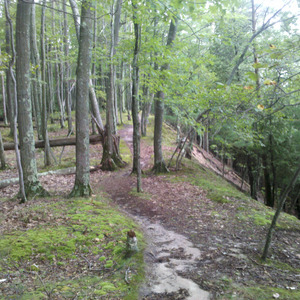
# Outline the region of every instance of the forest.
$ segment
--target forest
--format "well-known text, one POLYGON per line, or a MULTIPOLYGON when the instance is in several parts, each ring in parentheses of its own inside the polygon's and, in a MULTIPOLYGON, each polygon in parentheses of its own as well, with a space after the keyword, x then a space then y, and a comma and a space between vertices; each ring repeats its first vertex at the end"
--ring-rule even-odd
MULTIPOLYGON (((1 83, 0 106, 0 187, 2 196, 0 221, 7 220, 7 212, 21 224, 11 226, 13 230, 39 222, 54 222, 67 229, 59 229, 56 237, 45 234, 49 239, 58 240, 53 245, 64 243, 58 236, 67 238, 69 230, 73 230, 77 238, 68 242, 74 259, 79 257, 92 270, 91 253, 98 252, 89 244, 107 239, 103 262, 101 268, 110 270, 108 276, 114 276, 115 265, 120 265, 122 260, 105 258, 123 252, 110 240, 113 236, 126 244, 118 234, 127 232, 127 221, 136 230, 138 238, 145 239, 138 226, 120 215, 114 215, 108 203, 98 200, 110 196, 115 203, 137 207, 135 213, 143 211, 149 218, 157 210, 152 206, 158 202, 150 197, 152 180, 172 177, 171 185, 179 184, 177 177, 189 178, 182 187, 172 186, 181 193, 188 186, 186 193, 193 199, 194 195, 217 202, 219 209, 207 202, 213 220, 220 216, 223 208, 229 218, 231 197, 239 199, 242 203, 235 204, 238 215, 248 204, 252 211, 261 211, 268 221, 262 222, 255 212, 251 218, 256 220, 252 226, 265 226, 257 230, 260 240, 260 253, 250 259, 255 260, 258 268, 265 268, 259 259, 266 261, 271 248, 272 257, 292 268, 299 268, 296 258, 288 262, 281 257, 282 250, 278 240, 286 234, 273 233, 276 226, 283 230, 290 229, 292 237, 298 230, 300 215, 300 159, 298 155, 300 138, 299 104, 300 83, 299 60, 299 1, 217 0, 208 1, 160 0, 135 1, 111 0, 100 1, 80 0, 1 0, 0 5, 0 65, 1 83), (218 169, 218 179, 214 190, 215 177, 200 168, 194 160, 200 154, 218 169), (96 229, 96 224, 102 219, 92 219, 92 225, 87 221, 93 214, 109 210, 114 217, 109 226, 96 229), (65 215, 45 217, 51 206, 61 207, 65 215), (228 176, 238 178, 230 188, 243 192, 239 196, 227 186, 228 176), (61 181, 51 186, 51 176, 57 176, 61 181), (69 202, 62 204, 61 200, 74 201, 74 209, 69 208, 69 202), (123 182, 119 176, 129 173, 128 182, 123 182), (134 199, 152 200, 144 205, 134 199), (34 219, 27 211, 38 211, 34 219), (207 177, 201 185, 198 176, 207 177), (85 216, 85 210, 89 211, 89 217, 85 216), (94 211, 83 207, 92 206, 94 211), (270 241, 276 239, 276 246, 270 241)), ((93 299, 88 293, 84 294, 72 284, 71 291, 49 287, 60 278, 51 278, 49 269, 41 270, 32 260, 30 270, 42 287, 36 299, 77 299, 93 299)), ((191 209, 172 203, 169 193, 160 197, 171 200, 158 204, 169 228, 176 228, 172 217, 166 217, 168 204, 173 213, 173 206, 185 212, 186 219, 179 218, 182 234, 189 232, 190 220, 197 220, 191 210, 198 210, 198 204, 190 203, 191 209)), ((200 287, 221 299, 228 286, 227 280, 211 281, 215 273, 205 279, 193 279, 200 287)), ((129 283, 128 277, 117 295, 110 284, 101 286, 93 296, 113 297, 104 299, 138 299, 127 291, 129 283)), ((10 259, 21 261, 35 255, 9 249, 10 239, 0 239, 0 258, 14 252, 10 259)), ((36 241, 48 259, 55 261, 65 255, 63 247, 54 254, 47 251, 43 242, 36 241)), ((6 270, 11 267, 8 257, 5 265, 0 266, 0 287, 7 281, 6 270)), ((142 299, 186 299, 181 289, 178 295, 165 294, 165 298, 154 298, 153 294, 142 299)), ((3 294, 20 295, 24 292, 18 284, 16 289, 5 288, 3 294)), ((244 239, 248 229, 244 228, 238 233, 238 228, 231 224, 233 235, 244 239)), ((253 299, 255 292, 243 291, 240 299, 253 299)), ((136 261, 130 256, 125 277, 131 265, 139 273, 136 261)), ((293 284, 293 274, 287 279, 289 283, 276 282, 275 288, 293 284)), ((267 295, 275 298, 284 292, 277 290, 267 295)), ((290 257, 300 257, 291 247, 290 257)), ((96 286, 91 276, 86 284, 96 286)), ((159 188, 154 185, 152 190, 160 194, 159 188)), ((69 261, 61 260, 61 265, 69 265, 69 261)), ((162 191, 169 188, 160 182, 162 191)), ((189 236, 193 242, 200 241, 195 237, 189 236)), ((109 216, 103 215, 105 222, 109 222, 109 216)), ((143 255, 137 254, 139 263, 143 255)), ((291 296, 282 299, 298 299, 291 296)), ((28 239, 35 238, 28 233, 28 239)), ((140 279, 136 276, 137 287, 140 279)), ((298 245, 298 235, 294 242, 298 245)))

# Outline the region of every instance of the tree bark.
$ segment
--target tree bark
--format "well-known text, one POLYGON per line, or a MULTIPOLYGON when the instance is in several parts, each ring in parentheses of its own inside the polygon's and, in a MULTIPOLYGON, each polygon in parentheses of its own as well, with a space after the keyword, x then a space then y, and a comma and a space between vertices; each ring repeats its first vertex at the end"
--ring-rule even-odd
POLYGON ((133 166, 132 173, 137 173, 137 191, 138 193, 142 191, 141 180, 141 175, 140 152, 140 123, 138 110, 139 104, 138 105, 139 97, 139 72, 138 59, 140 48, 141 33, 141 29, 139 23, 137 19, 137 4, 132 3, 133 9, 133 19, 134 25, 135 41, 134 54, 132 66, 133 70, 133 74, 132 79, 133 79, 132 94, 132 107, 133 129, 133 166))
POLYGON ((1 132, 0 133, 0 169, 3 170, 6 168, 6 162, 3 143, 1 132))
MULTIPOLYGON (((102 165, 102 170, 107 170, 111 171, 115 170, 119 167, 125 166, 125 164, 122 160, 119 153, 119 138, 114 135, 115 130, 114 105, 114 74, 113 58, 115 51, 115 42, 113 22, 114 18, 111 15, 111 41, 109 57, 109 64, 108 81, 106 87, 107 100, 106 103, 106 122, 105 135, 103 145, 103 154, 101 163, 102 165)), ((111 14, 115 13, 114 12, 114 5, 112 5, 111 14)), ((118 4, 121 2, 118 0, 118 4)), ((118 8, 116 11, 118 12, 118 8)))
MULTIPOLYGON (((73 130, 72 118, 71 114, 71 110, 70 89, 69 79, 70 73, 70 68, 67 59, 64 64, 64 77, 63 84, 64 96, 66 105, 68 120, 68 135, 72 134, 73 130)), ((64 18, 63 25, 63 33, 64 53, 66 60, 67 58, 69 55, 69 51, 68 32, 67 13, 66 4, 66 0, 63 0, 62 7, 63 5, 63 14, 64 18)))
MULTIPOLYGON (((12 92, 12 80, 11 75, 9 70, 7 70, 5 74, 6 74, 6 87, 8 111, 8 116, 10 124, 10 131, 9 136, 14 136, 14 104, 12 92)), ((10 45, 12 41, 11 40, 11 30, 7 14, 6 16, 5 31, 5 36, 6 46, 5 50, 7 55, 11 55, 11 49, 10 45)), ((7 11, 9 8, 10 2, 11 1, 7 0, 6 1, 7 11)))
POLYGON ((44 162, 45 166, 50 166, 52 163, 51 155, 51 151, 49 143, 49 138, 47 128, 47 114, 46 93, 46 68, 45 47, 45 39, 44 35, 45 29, 45 12, 46 0, 43 1, 41 20, 41 35, 40 39, 41 47, 41 68, 42 90, 42 122, 44 146, 44 162))
POLYGON ((17 93, 18 111, 19 136, 20 142, 20 150, 22 167, 24 174, 24 181, 25 193, 27 198, 38 195, 42 196, 48 194, 44 189, 38 180, 35 153, 33 128, 32 119, 32 109, 30 95, 30 48, 29 44, 30 36, 30 20, 31 6, 34 2, 25 2, 21 0, 18 0, 17 6, 16 27, 16 51, 17 55, 16 66, 17 93))
POLYGON ((90 74, 91 54, 91 47, 92 39, 91 35, 92 27, 92 3, 88 0, 82 2, 79 48, 77 67, 76 92, 76 174, 74 187, 70 195, 71 196, 90 196, 92 192, 90 185, 89 158, 89 103, 88 99, 89 91, 90 74))
POLYGON ((35 9, 36 5, 32 3, 31 10, 31 20, 30 41, 31 52, 30 50, 31 58, 31 63, 33 67, 34 65, 35 71, 33 75, 32 73, 32 78, 31 82, 32 92, 33 99, 32 99, 35 109, 35 122, 37 130, 38 135, 38 139, 43 139, 42 130, 42 126, 41 105, 40 101, 41 97, 41 93, 40 84, 41 80, 40 73, 40 62, 39 53, 37 48, 36 33, 36 24, 35 9))
MULTIPOLYGON (((156 93, 155 106, 155 116, 154 139, 154 164, 153 169, 155 173, 169 172, 168 171, 166 164, 163 157, 162 146, 162 129, 163 123, 164 103, 164 99, 165 95, 163 91, 159 91, 156 93)), ((170 25, 167 41, 167 47, 171 47, 176 35, 178 23, 178 18, 175 17, 175 20, 171 20, 170 25)), ((168 70, 170 65, 166 64, 161 67, 161 71, 168 70)))
MULTIPOLYGON (((91 105, 91 109, 93 114, 97 121, 98 125, 98 130, 99 134, 102 132, 104 132, 104 128, 101 116, 100 114, 98 102, 96 96, 95 90, 94 90, 92 81, 90 78, 89 91, 89 97, 91 105)), ((75 25, 77 38, 79 43, 80 27, 80 21, 78 8, 76 2, 73 0, 69 0, 72 9, 73 17, 75 25)))
MULTIPOLYGON (((56 87, 55 85, 56 97, 60 113, 60 122, 61 128, 64 128, 65 127, 64 123, 65 117, 64 113, 63 100, 61 97, 60 88, 61 84, 60 82, 60 78, 59 63, 58 65, 59 58, 57 52, 57 46, 55 46, 55 71, 55 79, 56 87)), ((54 0, 52 3, 52 34, 55 35, 56 33, 55 27, 54 10, 55 6, 54 5, 54 0)))
MULTIPOLYGON (((7 117, 7 113, 6 96, 5 85, 4 76, 2 72, 1 75, 2 91, 3 113, 3 117, 4 125, 7 125, 8 124, 7 117)), ((2 61, 0 59, 0 65, 2 65, 2 61)), ((1 54, 1 48, 0 50, 0 56, 1 54)))

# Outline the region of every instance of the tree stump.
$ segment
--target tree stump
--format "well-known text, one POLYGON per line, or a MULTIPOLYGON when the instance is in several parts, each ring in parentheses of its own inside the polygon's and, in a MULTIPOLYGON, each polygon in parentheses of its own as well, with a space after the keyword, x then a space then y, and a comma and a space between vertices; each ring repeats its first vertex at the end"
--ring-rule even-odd
POLYGON ((135 253, 138 251, 137 240, 137 238, 135 232, 132 230, 131 230, 127 232, 126 250, 126 255, 124 256, 128 258, 130 257, 135 253))

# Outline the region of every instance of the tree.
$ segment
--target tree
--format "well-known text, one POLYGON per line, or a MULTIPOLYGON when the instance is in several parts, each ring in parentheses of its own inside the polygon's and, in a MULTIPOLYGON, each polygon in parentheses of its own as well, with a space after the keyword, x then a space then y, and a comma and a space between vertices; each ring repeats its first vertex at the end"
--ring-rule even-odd
POLYGON ((89 91, 90 74, 91 54, 91 48, 92 38, 91 34, 92 30, 92 4, 90 0, 86 0, 82 2, 80 29, 79 47, 77 67, 76 90, 76 174, 74 186, 70 196, 91 196, 90 178, 89 157, 89 103, 88 99, 89 91))
POLYGON ((139 98, 139 74, 138 57, 140 49, 141 34, 141 30, 139 22, 141 21, 137 19, 137 4, 132 2, 133 10, 133 16, 135 39, 134 56, 132 65, 133 73, 132 77, 133 81, 132 88, 132 107, 133 129, 133 147, 134 151, 133 162, 133 166, 132 173, 137 173, 137 192, 142 192, 141 181, 141 176, 140 153, 140 124, 138 111, 139 103, 138 104, 139 98))
POLYGON ((32 111, 30 87, 30 18, 32 1, 25 2, 21 0, 18 0, 17 6, 16 25, 16 51, 17 55, 16 64, 17 99, 18 107, 18 123, 20 146, 20 152, 22 167, 24 174, 24 181, 25 193, 27 198, 37 196, 35 195, 45 196, 49 194, 42 186, 38 178, 37 173, 33 128, 32 117, 32 111))
POLYGON ((114 87, 115 79, 115 74, 113 62, 113 58, 115 54, 115 48, 118 38, 117 40, 116 33, 118 35, 119 25, 112 25, 120 21, 118 17, 122 6, 122 1, 118 0, 115 8, 113 3, 111 9, 111 41, 109 53, 109 67, 108 78, 106 88, 106 123, 104 139, 103 144, 103 154, 101 163, 103 170, 108 170, 112 171, 124 166, 125 164, 120 156, 119 151, 119 138, 114 134, 116 130, 115 125, 115 115, 114 111, 115 105, 115 91, 114 87))
POLYGON ((42 123, 41 110, 41 102, 40 104, 41 94, 40 83, 41 79, 40 74, 40 63, 39 52, 37 47, 36 32, 36 18, 35 11, 36 5, 32 3, 31 8, 31 18, 30 41, 30 47, 31 63, 34 68, 34 71, 32 75, 31 86, 32 99, 33 99, 32 103, 34 108, 35 122, 37 129, 38 139, 42 139, 43 136, 42 131, 42 126, 41 121, 42 123))
MULTIPOLYGON (((164 91, 161 90, 156 93, 156 97, 154 105, 155 107, 155 116, 154 139, 154 163, 153 170, 157 173, 164 172, 168 171, 166 164, 163 157, 162 146, 162 129, 163 123, 164 105, 164 101, 165 95, 164 91)), ((170 22, 170 26, 166 46, 171 47, 176 35, 178 23, 178 18, 174 17, 170 22)), ((169 64, 165 63, 161 68, 162 73, 169 69, 169 64)))
POLYGON ((43 107, 42 116, 42 117, 43 139, 45 143, 44 154, 44 160, 45 166, 49 166, 52 164, 51 155, 51 150, 49 142, 49 138, 47 128, 47 122, 48 116, 47 111, 46 90, 46 67, 45 46, 45 39, 44 35, 45 31, 45 12, 46 0, 44 0, 43 3, 41 19, 41 39, 40 37, 41 43, 41 68, 42 90, 42 109, 43 107))
POLYGON ((272 222, 268 231, 266 239, 265 245, 261 259, 266 260, 271 242, 272 237, 276 224, 278 218, 283 207, 287 197, 294 185, 299 176, 300 172, 300 167, 298 167, 298 168, 294 174, 289 184, 286 188, 282 193, 279 204, 273 217, 272 222))

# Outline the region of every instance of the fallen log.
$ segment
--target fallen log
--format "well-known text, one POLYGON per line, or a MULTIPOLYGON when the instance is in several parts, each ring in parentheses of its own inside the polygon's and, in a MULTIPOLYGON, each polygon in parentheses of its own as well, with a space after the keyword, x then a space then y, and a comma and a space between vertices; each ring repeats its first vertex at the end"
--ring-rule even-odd
MULTIPOLYGON (((49 171, 41 173, 38 173, 38 177, 49 175, 68 175, 75 174, 76 172, 76 167, 69 167, 71 168, 60 169, 53 171, 49 171)), ((0 189, 4 188, 11 185, 19 184, 19 179, 18 177, 16 178, 12 178, 0 181, 0 189)), ((90 172, 95 171, 100 169, 100 165, 96 165, 98 166, 90 166, 90 172)))
MULTIPOLYGON (((76 137, 73 137, 69 138, 53 139, 49 140, 50 146, 50 147, 69 146, 71 145, 72 146, 76 145, 76 137)), ((101 142, 102 138, 101 135, 91 135, 90 138, 90 144, 95 144, 101 142)), ((14 150, 14 143, 4 143, 4 151, 10 150, 14 150)), ((44 142, 43 140, 39 140, 35 142, 35 148, 44 148, 44 142)))

